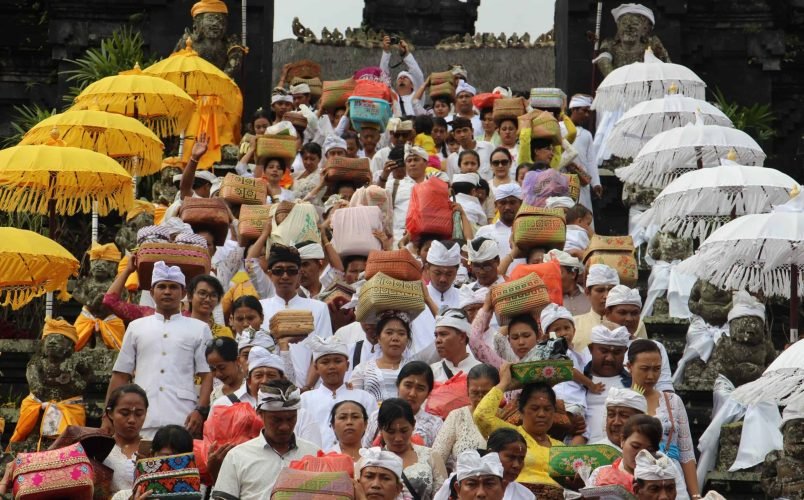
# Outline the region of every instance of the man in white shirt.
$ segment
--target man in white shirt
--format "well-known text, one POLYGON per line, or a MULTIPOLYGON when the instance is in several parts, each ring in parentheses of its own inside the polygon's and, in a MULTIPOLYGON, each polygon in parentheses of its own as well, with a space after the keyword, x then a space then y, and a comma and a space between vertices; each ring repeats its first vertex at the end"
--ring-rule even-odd
POLYGON ((499 214, 499 220, 492 224, 485 225, 478 230, 475 236, 480 237, 491 238, 496 241, 501 255, 505 256, 511 254, 511 248, 510 244, 513 224, 517 213, 521 206, 523 198, 523 193, 521 187, 515 183, 509 183, 498 186, 494 191, 495 201, 495 207, 499 214))
POLYGON ((476 141, 473 132, 472 123, 469 119, 460 117, 455 117, 452 122, 452 129, 454 136, 460 147, 458 151, 450 154, 447 159, 447 172, 451 177, 458 173, 466 173, 461 168, 459 161, 460 153, 466 150, 473 150, 479 155, 479 163, 477 173, 489 183, 494 175, 490 164, 490 157, 495 147, 492 143, 485 141, 476 141))
MULTIPOLYGON (((423 85, 424 81, 424 75, 417 62, 413 56, 407 44, 404 40, 400 40, 398 44, 400 56, 402 57, 402 63, 406 65, 407 71, 401 71, 396 78, 396 92, 399 98, 397 105, 398 114, 401 116, 412 116, 420 114, 424 114, 424 109, 420 106, 414 106, 413 99, 413 95, 416 89, 423 85)), ((391 54, 391 41, 389 36, 383 37, 383 52, 380 63, 380 67, 390 78, 391 74, 390 62, 391 54)))
POLYGON ((403 238, 406 231, 406 225, 408 208, 413 188, 425 180, 425 172, 429 156, 423 148, 409 145, 405 147, 405 164, 406 176, 400 180, 394 179, 397 183, 392 186, 390 182, 385 186, 393 203, 392 222, 394 242, 394 246, 403 238))
POLYGON ((390 118, 386 127, 386 132, 389 138, 390 144, 379 149, 371 160, 372 180, 381 186, 385 186, 388 177, 384 170, 389 159, 389 154, 393 148, 403 147, 414 139, 412 120, 401 120, 398 118, 390 118))
MULTIPOLYGON (((155 314, 132 321, 128 327, 110 379, 107 396, 117 387, 132 382, 142 387, 148 395, 149 409, 141 434, 145 439, 151 439, 160 427, 171 424, 184 425, 192 434, 200 434, 209 409, 212 380, 205 354, 206 344, 213 338, 207 323, 181 315, 181 300, 185 293, 185 277, 178 266, 167 266, 162 260, 154 264, 150 291, 156 306, 155 314), (202 380, 200 396, 196 394, 194 376, 199 376, 202 380)), ((111 422, 104 417, 103 427, 111 429, 111 422)))
MULTIPOLYGON (((639 290, 630 288, 623 285, 618 285, 609 291, 606 301, 606 320, 621 326, 625 326, 631 335, 629 343, 637 338, 638 329, 641 322, 640 317, 642 302, 639 290)), ((668 355, 664 347, 661 343, 654 340, 660 350, 662 362, 661 373, 655 390, 674 392, 668 355)))
POLYGON ((345 376, 349 366, 349 362, 347 345, 335 336, 324 340, 312 334, 305 342, 313 354, 313 366, 321 380, 321 385, 317 388, 302 394, 302 409, 312 415, 318 425, 324 451, 329 451, 337 448, 338 442, 331 425, 330 417, 333 406, 337 403, 343 401, 354 401, 360 403, 369 415, 378 409, 377 400, 366 391, 348 387, 344 384, 345 376))
POLYGON ((591 335, 591 343, 589 349, 592 359, 585 369, 584 374, 597 384, 602 383, 605 387, 604 391, 598 394, 588 391, 587 395, 585 419, 587 436, 587 442, 594 443, 606 438, 605 425, 605 401, 609 390, 613 387, 620 389, 631 386, 631 377, 623 366, 630 336, 626 327, 618 327, 612 330, 603 324, 593 327, 591 335))
POLYGON ((609 389, 605 402, 606 414, 606 421, 605 425, 606 437, 598 441, 590 444, 605 444, 622 451, 622 430, 627 420, 632 416, 638 414, 646 414, 648 409, 647 401, 644 395, 628 388, 619 388, 613 387, 609 389))
POLYGON ((299 390, 286 380, 274 380, 259 389, 257 413, 263 419, 264 427, 261 435, 234 448, 228 452, 222 463, 211 497, 216 500, 262 500, 269 497, 272 489, 281 470, 289 466, 291 461, 298 460, 307 455, 316 455, 319 447, 295 435, 294 430, 301 405, 301 395, 299 390))
POLYGON ((463 310, 455 308, 446 310, 436 318, 435 339, 435 346, 440 360, 430 365, 434 375, 434 380, 438 382, 444 382, 461 372, 466 374, 476 365, 481 364, 468 349, 468 338, 471 328, 467 315, 463 310))
POLYGON ((500 276, 498 270, 500 259, 500 253, 498 245, 494 239, 483 237, 479 237, 467 243, 468 257, 472 273, 477 280, 471 285, 473 291, 483 287, 488 288, 495 284, 504 282, 504 278, 500 276))
POLYGON ((472 99, 477 93, 477 89, 462 79, 458 81, 455 93, 455 115, 453 119, 453 131, 455 130, 454 119, 461 118, 471 121, 471 130, 470 135, 473 139, 476 136, 482 136, 484 132, 482 126, 482 122, 479 117, 475 112, 472 99))
MULTIPOLYGON (((300 297, 299 295, 301 259, 298 250, 294 247, 275 244, 271 246, 268 258, 268 271, 275 289, 275 296, 260 301, 264 315, 263 329, 269 331, 271 318, 279 311, 284 309, 305 310, 312 312, 314 325, 314 334, 325 339, 333 334, 327 305, 319 301, 300 297)), ((314 379, 314 373, 309 373, 311 358, 311 353, 304 345, 298 343, 290 345, 290 350, 295 373, 295 382, 301 382, 310 389, 314 379)))
POLYGON ((430 276, 430 282, 427 286, 428 293, 440 310, 444 306, 452 308, 459 306, 460 300, 459 290, 454 285, 461 259, 460 245, 453 241, 441 241, 433 240, 427 254, 425 266, 430 276))
POLYGON ((300 105, 305 105, 309 106, 311 101, 311 89, 307 83, 301 83, 294 85, 289 86, 289 92, 292 96, 293 104, 293 109, 299 109, 300 105))
POLYGON ((572 144, 578 154, 577 160, 591 177, 591 185, 582 186, 579 202, 592 211, 592 192, 597 199, 602 196, 603 189, 601 185, 594 144, 594 139, 590 131, 585 128, 589 120, 592 97, 585 94, 574 94, 569 102, 570 118, 576 127, 576 138, 572 144))

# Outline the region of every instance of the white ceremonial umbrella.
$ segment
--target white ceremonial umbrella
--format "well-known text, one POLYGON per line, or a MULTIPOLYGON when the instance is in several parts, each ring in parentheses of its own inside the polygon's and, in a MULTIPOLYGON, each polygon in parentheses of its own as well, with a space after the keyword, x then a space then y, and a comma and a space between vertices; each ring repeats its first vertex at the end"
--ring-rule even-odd
POLYGON ((706 85, 700 77, 687 67, 676 64, 663 62, 655 56, 650 48, 645 50, 644 62, 638 62, 620 67, 612 71, 598 86, 591 109, 599 111, 624 111, 643 101, 664 97, 671 85, 675 84, 680 92, 687 96, 703 100, 705 96, 705 89, 706 85))
POLYGON ((761 292, 766 296, 780 296, 790 300, 790 340, 793 344, 798 338, 798 316, 799 300, 804 294, 804 287, 798 287, 804 279, 804 197, 797 186, 791 199, 785 204, 774 207, 772 213, 748 215, 735 219, 713 232, 704 242, 693 257, 686 260, 679 265, 679 271, 693 274, 723 289, 744 290, 751 292, 761 292))
POLYGON ((701 117, 697 114, 696 122, 660 133, 654 137, 639 151, 632 164, 616 170, 615 174, 623 181, 647 187, 664 188, 673 180, 685 172, 702 168, 720 165, 720 159, 725 156, 732 150, 736 153, 736 161, 741 164, 761 166, 767 156, 754 139, 741 130, 717 125, 705 125, 701 117))
POLYGON ((617 121, 608 138, 607 146, 612 154, 622 158, 633 158, 647 142, 659 133, 694 122, 698 111, 705 125, 718 125, 726 127, 733 127, 733 123, 720 109, 705 101, 689 97, 676 93, 677 89, 672 85, 667 96, 660 98, 641 102, 632 107, 617 121))
MULTIPOLYGON (((731 220, 745 215, 769 212, 773 206, 784 203, 790 198, 790 192, 798 185, 793 178, 775 169, 753 166, 740 165, 730 159, 724 159, 721 166, 687 172, 670 183, 656 198, 650 208, 638 217, 635 222, 637 226, 648 227, 655 224, 662 231, 673 233, 681 237, 703 240, 716 229, 731 220)), ((737 156, 731 151, 730 157, 737 156)))

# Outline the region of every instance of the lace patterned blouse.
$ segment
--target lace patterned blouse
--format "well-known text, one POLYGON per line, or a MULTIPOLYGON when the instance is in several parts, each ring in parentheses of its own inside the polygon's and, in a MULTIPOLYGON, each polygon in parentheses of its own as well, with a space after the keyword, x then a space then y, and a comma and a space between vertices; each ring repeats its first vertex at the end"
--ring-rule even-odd
POLYGON ((663 433, 662 442, 667 445, 668 436, 670 439, 670 446, 674 444, 678 447, 680 458, 679 462, 683 464, 695 461, 694 449, 689 426, 688 418, 683 401, 678 395, 668 392, 662 392, 659 398, 659 405, 654 416, 662 422, 663 433), (667 402, 670 402, 670 411, 668 411, 667 402), (670 413, 672 413, 672 424, 671 422, 670 413), (669 435, 672 428, 672 436, 669 435))
POLYGON ((485 449, 487 443, 475 424, 472 415, 471 407, 466 406, 457 410, 450 412, 439 432, 432 447, 433 452, 439 455, 449 469, 454 469, 457 456, 465 450, 485 449))
POLYGON ((380 403, 386 399, 397 397, 398 393, 396 385, 396 380, 400 370, 386 369, 382 369, 377 366, 376 360, 372 359, 358 365, 353 371, 350 380, 354 388, 364 390, 376 398, 377 402, 380 403))
MULTIPOLYGON (((443 463, 438 455, 434 454, 430 448, 425 447, 413 444, 413 448, 417 455, 418 459, 417 463, 405 468, 403 472, 406 479, 417 492, 420 500, 431 500, 436 491, 438 490, 447 478, 446 470, 443 463)), ((403 492, 403 498, 413 498, 406 484, 404 485, 403 492)))

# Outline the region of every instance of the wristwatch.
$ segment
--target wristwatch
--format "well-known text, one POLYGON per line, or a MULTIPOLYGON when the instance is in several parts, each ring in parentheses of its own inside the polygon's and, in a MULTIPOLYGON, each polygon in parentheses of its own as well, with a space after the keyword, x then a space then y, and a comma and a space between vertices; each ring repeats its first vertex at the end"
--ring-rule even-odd
POLYGON ((203 418, 205 420, 207 419, 210 411, 210 406, 196 406, 194 410, 198 412, 203 418))

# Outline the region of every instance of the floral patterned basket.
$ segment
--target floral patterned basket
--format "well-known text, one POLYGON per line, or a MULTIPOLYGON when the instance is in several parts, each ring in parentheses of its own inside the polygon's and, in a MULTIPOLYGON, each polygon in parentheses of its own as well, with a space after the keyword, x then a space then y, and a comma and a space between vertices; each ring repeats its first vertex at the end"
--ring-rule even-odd
POLYGON ((581 466, 586 465, 590 466, 592 470, 602 466, 609 465, 622 454, 612 446, 599 444, 601 445, 566 446, 552 447, 550 451, 549 465, 550 471, 550 476, 556 478, 561 478, 574 477, 577 471, 581 466))
POLYGON ((593 235, 583 260, 587 270, 594 264, 605 264, 617 270, 621 284, 631 287, 636 285, 638 278, 638 272, 632 236, 609 236, 593 235))
POLYGON ((538 382, 543 382, 552 385, 572 380, 572 376, 573 364, 571 360, 543 360, 518 363, 511 365, 511 373, 513 378, 523 384, 538 382))
POLYGON ((139 493, 150 492, 149 498, 156 499, 176 499, 187 500, 204 498, 200 491, 201 483, 199 472, 196 466, 193 452, 182 454, 156 457, 138 460, 136 466, 136 478, 134 488, 135 492, 139 493))

